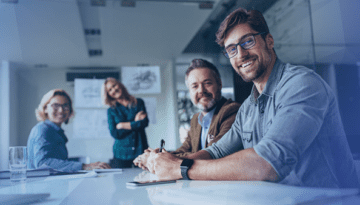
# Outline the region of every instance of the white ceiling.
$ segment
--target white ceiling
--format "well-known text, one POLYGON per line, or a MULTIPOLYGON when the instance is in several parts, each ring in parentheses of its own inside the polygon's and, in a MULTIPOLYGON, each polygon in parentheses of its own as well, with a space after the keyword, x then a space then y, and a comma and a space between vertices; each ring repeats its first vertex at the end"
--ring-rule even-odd
MULTIPOLYGON (((212 0, 216 3, 212 9, 199 9, 199 4, 189 0, 185 3, 162 0, 136 1, 136 8, 120 7, 120 0, 106 0, 106 7, 95 7, 90 5, 91 0, 18 0, 18 4, 0 3, 0 60, 8 60, 24 64, 30 68, 40 64, 45 64, 49 67, 108 67, 131 66, 141 64, 154 64, 158 65, 180 56, 188 45, 193 50, 204 46, 200 43, 214 46, 206 46, 199 51, 205 53, 219 52, 219 47, 213 43, 214 39, 202 40, 203 34, 210 22, 219 22, 224 18, 217 11, 224 8, 223 4, 231 2, 237 2, 235 7, 242 6, 249 9, 259 9, 263 11, 275 40, 275 48, 278 55, 284 62, 299 63, 311 63, 315 61, 321 63, 340 63, 353 64, 360 61, 360 40, 359 36, 360 28, 360 17, 358 13, 360 5, 358 0, 311 0, 312 20, 312 32, 310 25, 308 0, 280 0, 268 10, 269 0, 240 0, 236 1, 228 0, 212 0), (86 38, 84 34, 84 28, 101 28, 101 35, 97 38, 86 38), (101 48, 104 55, 90 57, 87 52, 89 47, 101 48), (197 42, 192 44, 192 40, 197 42)), ((218 26, 214 24, 211 29, 215 30, 210 34, 213 38, 218 26)))
MULTIPOLYGON (((79 2, 75 0, 19 0, 17 4, 0 3, 0 60, 8 60, 25 64, 29 67, 40 64, 46 64, 50 67, 99 66, 115 66, 145 64, 158 64, 179 56, 214 9, 200 9, 198 3, 138 1, 135 8, 125 7, 120 7, 120 1, 106 1, 106 7, 95 7, 90 5, 90 0, 83 0, 79 2), (88 57, 88 46, 84 33, 84 27, 93 27, 101 29, 101 37, 88 45, 102 48, 103 56, 88 57)), ((214 0, 214 8, 220 0, 214 0)))

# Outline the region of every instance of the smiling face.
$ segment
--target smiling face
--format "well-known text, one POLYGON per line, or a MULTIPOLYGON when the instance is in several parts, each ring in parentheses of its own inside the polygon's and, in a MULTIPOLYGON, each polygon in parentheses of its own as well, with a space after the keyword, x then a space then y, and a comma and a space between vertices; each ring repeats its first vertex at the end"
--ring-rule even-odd
POLYGON ((59 126, 60 128, 62 123, 69 119, 71 113, 70 108, 70 104, 68 100, 65 96, 59 95, 55 95, 46 106, 44 111, 47 116, 48 119, 59 126))
POLYGON ((117 83, 113 81, 108 81, 105 86, 106 88, 106 92, 107 90, 108 95, 114 99, 118 99, 121 98, 122 94, 122 90, 118 83, 117 83))
POLYGON ((212 108, 215 106, 216 102, 220 99, 221 95, 221 91, 222 85, 219 85, 215 78, 214 72, 207 68, 198 68, 191 71, 188 76, 187 81, 187 85, 189 89, 190 96, 193 103, 195 105, 204 112, 208 112, 212 108))
MULTIPOLYGON (((244 81, 248 82, 253 81, 254 83, 258 82, 260 83, 266 81, 271 72, 272 66, 275 61, 276 56, 273 50, 274 42, 271 34, 267 34, 266 41, 259 35, 256 35, 255 38, 256 43, 255 46, 247 50, 245 50, 239 46, 237 46, 238 51, 237 55, 230 59, 230 61, 235 71, 242 77, 244 81)), ((243 23, 245 24, 240 24, 229 30, 224 41, 225 49, 231 45, 236 44, 245 37, 250 34, 254 34, 259 33, 252 29, 247 23, 243 23)))

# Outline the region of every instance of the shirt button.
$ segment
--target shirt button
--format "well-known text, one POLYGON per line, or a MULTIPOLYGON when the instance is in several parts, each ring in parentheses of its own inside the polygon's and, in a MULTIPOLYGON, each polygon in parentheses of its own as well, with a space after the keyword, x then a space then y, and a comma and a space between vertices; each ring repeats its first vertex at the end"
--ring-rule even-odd
POLYGON ((135 150, 135 147, 132 147, 132 150, 135 150))

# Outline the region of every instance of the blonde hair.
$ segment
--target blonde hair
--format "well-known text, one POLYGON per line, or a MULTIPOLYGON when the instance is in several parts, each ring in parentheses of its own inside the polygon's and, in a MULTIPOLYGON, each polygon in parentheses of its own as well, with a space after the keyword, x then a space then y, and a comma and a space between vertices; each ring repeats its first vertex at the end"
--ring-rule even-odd
POLYGON ((58 95, 58 96, 62 96, 66 97, 69 103, 70 107, 70 113, 69 117, 65 122, 65 124, 67 124, 70 118, 73 117, 74 113, 73 114, 72 102, 70 97, 64 90, 60 89, 55 89, 51 90, 43 96, 40 103, 36 109, 35 110, 35 114, 38 121, 46 121, 44 120, 48 119, 48 115, 45 113, 45 109, 46 107, 49 103, 52 98, 58 95))
POLYGON ((130 105, 136 105, 137 103, 137 101, 135 97, 129 94, 129 93, 126 88, 121 82, 114 78, 110 77, 108 78, 107 78, 102 86, 101 93, 103 104, 111 107, 115 107, 116 105, 117 99, 112 98, 108 93, 106 89, 106 85, 108 82, 112 82, 118 85, 122 92, 121 97, 129 101, 130 103, 130 105))

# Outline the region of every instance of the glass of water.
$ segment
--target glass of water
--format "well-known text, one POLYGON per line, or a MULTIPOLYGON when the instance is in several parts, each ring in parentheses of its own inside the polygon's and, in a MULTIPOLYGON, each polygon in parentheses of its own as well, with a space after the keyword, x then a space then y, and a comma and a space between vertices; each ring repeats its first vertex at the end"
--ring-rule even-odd
POLYGON ((13 182, 21 182, 26 180, 27 159, 27 150, 26 146, 18 146, 14 147, 10 147, 9 150, 9 158, 10 176, 10 180, 13 182))

